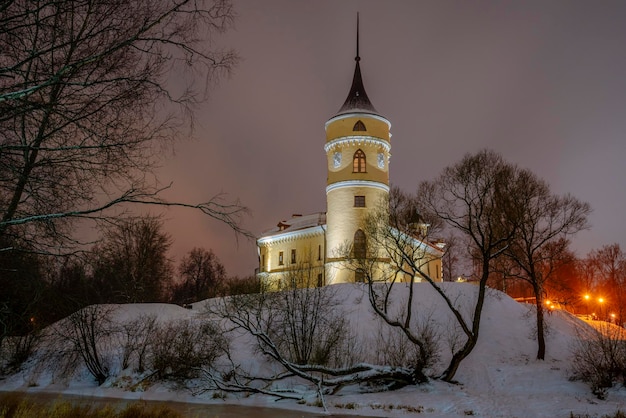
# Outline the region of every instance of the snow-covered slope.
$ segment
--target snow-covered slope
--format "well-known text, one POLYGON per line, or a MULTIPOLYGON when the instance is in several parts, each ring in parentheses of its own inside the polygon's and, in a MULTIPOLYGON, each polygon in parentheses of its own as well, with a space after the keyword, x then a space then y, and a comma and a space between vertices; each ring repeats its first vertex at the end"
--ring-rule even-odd
MULTIPOLYGON (((617 388, 610 391, 606 400, 597 400, 584 383, 570 381, 571 348, 576 337, 576 328, 589 326, 566 312, 556 311, 547 316, 548 329, 546 361, 535 361, 536 347, 533 328, 534 319, 532 306, 519 304, 500 292, 489 290, 482 317, 479 342, 470 356, 463 361, 456 376, 458 383, 453 385, 436 380, 424 385, 383 393, 360 393, 359 388, 348 388, 326 398, 330 411, 335 413, 380 416, 419 416, 550 417, 569 417, 570 413, 597 416, 626 409, 626 390, 617 388)), ((54 382, 42 374, 34 376, 35 370, 26 368, 23 372, 0 382, 0 390, 46 390, 103 396, 116 396, 129 398, 190 400, 189 393, 161 386, 153 386, 145 392, 124 392, 106 383, 99 388, 83 374, 68 382, 54 382)), ((381 326, 371 309, 364 285, 346 284, 329 287, 339 304, 333 309, 340 309, 349 320, 363 345, 371 349, 381 326)), ((441 371, 450 357, 449 341, 454 327, 452 317, 438 294, 426 283, 415 284, 416 296, 412 310, 420 320, 432 323, 440 336, 440 363, 432 369, 433 375, 441 371)), ((156 315, 160 321, 194 317, 202 313, 204 303, 216 303, 212 300, 195 304, 191 310, 164 304, 111 305, 115 308, 114 320, 125 321, 146 314, 156 315)), ((468 319, 472 311, 477 288, 470 284, 445 283, 445 291, 468 319)), ((228 394, 225 402, 321 411, 316 407, 299 404, 294 401, 273 402, 271 398, 258 395, 246 397, 228 394)), ((250 368, 263 369, 264 358, 255 357, 249 338, 243 337, 233 341, 239 360, 250 368)), ((393 295, 394 300, 401 301, 409 290, 403 285, 393 295)), ((211 393, 192 400, 210 403, 224 401, 211 398, 211 393)))

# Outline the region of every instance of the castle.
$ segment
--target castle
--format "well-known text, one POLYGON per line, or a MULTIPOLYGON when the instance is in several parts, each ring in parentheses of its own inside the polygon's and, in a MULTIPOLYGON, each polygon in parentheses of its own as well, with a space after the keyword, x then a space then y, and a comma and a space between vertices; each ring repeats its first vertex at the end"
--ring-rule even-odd
MULTIPOLYGON (((382 204, 389 201, 389 168, 391 145, 391 122, 377 111, 368 98, 363 83, 360 66, 358 24, 357 25, 357 46, 355 71, 351 87, 346 100, 337 113, 325 123, 326 139, 324 147, 327 158, 327 212, 304 215, 294 215, 289 219, 280 221, 277 225, 257 239, 259 262, 258 276, 262 283, 272 286, 290 275, 306 275, 305 282, 307 286, 363 281, 365 275, 358 269, 348 268, 345 249, 349 248, 353 256, 364 257, 373 254, 384 264, 385 258, 382 249, 367 248, 367 237, 363 230, 364 221, 382 204)), ((442 280, 441 265, 442 248, 420 241, 416 242, 425 248, 426 263, 425 268, 434 280, 442 280)), ((420 281, 422 277, 404 277, 404 281, 420 281)))

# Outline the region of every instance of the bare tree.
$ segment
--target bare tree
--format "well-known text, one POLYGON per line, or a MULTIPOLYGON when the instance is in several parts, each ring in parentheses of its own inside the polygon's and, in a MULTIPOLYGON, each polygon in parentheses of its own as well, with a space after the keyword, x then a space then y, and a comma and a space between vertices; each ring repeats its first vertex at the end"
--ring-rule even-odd
POLYGON ((448 233, 442 240, 445 245, 445 251, 442 260, 442 274, 444 281, 454 281, 467 274, 466 272, 467 268, 464 264, 468 257, 464 252, 464 248, 466 248, 463 238, 453 233, 448 233))
POLYGON ((166 256, 171 244, 171 237, 162 231, 162 224, 159 218, 145 216, 136 219, 120 222, 105 231, 105 240, 94 249, 95 260, 93 270, 94 280, 101 292, 101 302, 135 303, 142 302, 155 302, 163 300, 165 287, 171 279, 172 271, 171 261, 166 256))
POLYGON ((272 366, 263 370, 253 371, 246 370, 231 357, 232 364, 230 369, 219 373, 214 370, 204 370, 204 376, 212 389, 236 392, 263 393, 282 398, 302 399, 306 393, 296 389, 275 390, 274 383, 286 379, 295 379, 313 386, 317 392, 320 402, 324 405, 324 395, 338 390, 345 385, 367 383, 386 387, 414 383, 411 370, 404 367, 379 366, 361 362, 345 354, 351 341, 349 325, 338 307, 339 302, 333 286, 316 287, 317 274, 299 276, 291 272, 286 276, 281 290, 271 292, 263 291, 257 294, 236 295, 226 298, 207 301, 207 310, 210 315, 222 319, 223 332, 232 333, 240 338, 250 338, 255 351, 265 357, 272 366), (307 276, 312 279, 306 287, 307 276))
MULTIPOLYGON (((589 296, 589 294, 595 291, 599 283, 599 272, 594 265, 593 252, 591 252, 588 256, 584 258, 579 260, 576 264, 576 268, 580 275, 583 286, 583 290, 586 295, 589 296)), ((580 296, 584 298, 584 294, 580 296)))
POLYGON ((424 370, 433 365, 437 356, 438 338, 432 327, 428 325, 427 315, 415 308, 416 288, 413 284, 416 280, 424 280, 429 282, 436 288, 443 292, 434 282, 441 280, 435 276, 442 272, 429 271, 430 262, 441 257, 443 253, 427 241, 429 234, 436 226, 437 219, 425 219, 420 213, 420 202, 415 198, 393 187, 388 202, 384 200, 364 221, 362 228, 366 237, 364 251, 357 251, 354 244, 347 244, 340 252, 348 261, 345 267, 359 273, 367 284, 367 292, 370 303, 376 315, 383 320, 385 324, 393 329, 389 335, 396 331, 402 336, 396 336, 412 347, 406 348, 412 355, 400 357, 410 362, 401 365, 407 370, 411 371, 411 383, 423 383, 429 380, 424 370))
POLYGON ((146 364, 146 358, 151 348, 154 333, 157 328, 156 315, 145 315, 143 314, 134 319, 121 324, 120 337, 120 344, 122 347, 122 369, 127 369, 130 365, 132 360, 136 359, 136 366, 135 370, 139 373, 144 373, 146 364))
POLYGON ((333 291, 319 286, 317 277, 324 267, 312 267, 308 262, 302 262, 294 269, 286 273, 282 281, 277 287, 278 291, 270 295, 275 312, 271 327, 268 328, 268 333, 282 351, 286 353, 289 360, 299 365, 310 364, 329 365, 338 366, 331 361, 338 357, 338 353, 342 348, 349 332, 347 322, 339 312, 332 312, 333 308, 337 303, 337 299, 333 291))
POLYGON ((14 369, 27 359, 39 337, 41 329, 49 323, 48 312, 46 308, 48 285, 43 279, 43 273, 47 267, 40 256, 26 252, 0 252, 0 372, 5 368, 14 369))
POLYGON ((179 273, 182 280, 172 285, 171 294, 171 299, 173 303, 185 304, 205 299, 216 296, 222 292, 226 276, 226 271, 213 251, 200 248, 193 248, 181 261, 179 265, 179 273))
MULTIPOLYGON (((439 286, 435 286, 456 319, 466 338, 465 342, 454 353, 451 360, 442 377, 446 381, 452 381, 460 364, 471 352, 478 341, 482 312, 485 299, 487 282, 491 273, 493 260, 502 255, 515 233, 515 226, 506 221, 506 213, 511 204, 509 197, 516 172, 515 168, 505 162, 501 156, 492 151, 484 150, 474 155, 466 155, 459 163, 445 169, 435 181, 421 183, 418 193, 428 218, 439 219, 466 239, 477 271, 476 281, 478 286, 477 296, 471 317, 467 321, 439 286)), ((421 275, 428 280, 428 275, 421 275)))
POLYGON ((579 269, 580 263, 571 249, 566 249, 565 251, 555 254, 557 255, 550 264, 553 270, 551 279, 546 282, 546 293, 551 302, 555 302, 559 306, 573 313, 581 313, 581 306, 584 299, 586 288, 585 282, 579 269))
POLYGON ((544 307, 544 295, 546 282, 552 278, 559 260, 568 252, 568 237, 588 227, 587 216, 591 210, 589 204, 581 202, 572 196, 556 196, 551 193, 548 185, 528 170, 518 170, 517 175, 510 179, 512 186, 509 197, 512 203, 507 206, 507 218, 516 232, 514 238, 506 249, 506 254, 519 269, 521 278, 529 282, 533 288, 536 304, 536 319, 538 350, 536 358, 544 360, 545 356, 544 307))
POLYGON ((81 0, 64 2, 49 0, 9 0, 1 3, 0 13, 0 237, 11 237, 19 248, 21 242, 28 242, 40 253, 66 252, 75 242, 71 233, 76 220, 112 219, 128 209, 127 203, 191 207, 228 224, 237 232, 243 232, 237 221, 245 209, 238 204, 225 202, 220 195, 204 203, 167 202, 158 196, 164 188, 152 174, 161 154, 181 133, 184 126, 192 126, 194 105, 207 97, 208 88, 220 75, 229 73, 236 61, 234 52, 211 49, 211 39, 230 27, 234 14, 229 0, 105 0, 81 0), (200 78, 202 88, 194 88, 200 78))
POLYGON ((606 300, 606 304, 617 313, 620 325, 626 321, 626 255, 622 250, 618 244, 604 245, 598 250, 591 251, 587 258, 589 266, 593 270, 589 273, 597 278, 597 287, 606 300))
POLYGON ((111 338, 117 330, 111 320, 112 307, 104 305, 90 305, 74 313, 64 320, 56 324, 53 335, 49 342, 48 352, 51 354, 42 356, 43 362, 48 362, 50 367, 56 367, 58 371, 65 371, 74 369, 79 358, 100 386, 109 377, 111 364, 107 353, 111 343, 111 338))

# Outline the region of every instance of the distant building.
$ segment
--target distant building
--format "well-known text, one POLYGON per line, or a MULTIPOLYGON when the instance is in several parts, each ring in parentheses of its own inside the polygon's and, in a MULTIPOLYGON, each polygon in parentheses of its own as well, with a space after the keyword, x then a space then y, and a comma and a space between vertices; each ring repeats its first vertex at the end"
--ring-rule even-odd
MULTIPOLYGON (((362 273, 355 269, 347 268, 346 258, 342 255, 349 246, 354 254, 366 254, 367 244, 363 224, 367 216, 382 203, 389 201, 389 165, 391 145, 390 121, 378 113, 370 101, 364 88, 361 74, 357 30, 357 49, 355 70, 352 85, 345 103, 325 124, 326 140, 324 147, 327 157, 327 212, 304 215, 294 215, 289 219, 280 221, 277 225, 257 239, 259 262, 258 277, 266 284, 271 285, 295 273, 308 275, 306 282, 310 285, 324 285, 363 281, 362 273)), ((435 280, 442 280, 441 267, 442 248, 419 241, 417 245, 423 245, 429 260, 426 268, 435 280)), ((420 277, 404 279, 420 281, 420 277)), ((369 248, 369 254, 378 252, 369 248)))

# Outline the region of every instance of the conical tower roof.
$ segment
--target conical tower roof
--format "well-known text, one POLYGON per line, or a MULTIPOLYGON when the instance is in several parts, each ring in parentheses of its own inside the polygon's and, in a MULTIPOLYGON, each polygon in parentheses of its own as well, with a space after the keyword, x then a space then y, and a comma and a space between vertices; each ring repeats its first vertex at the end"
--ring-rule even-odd
POLYGON ((353 112, 378 113, 368 98, 368 97, 363 84, 359 62, 360 59, 357 55, 356 60, 356 65, 352 85, 349 93, 343 105, 339 110, 338 114, 353 112))
POLYGON ((359 45, 359 18, 357 13, 357 31, 356 54, 355 60, 356 62, 352 85, 347 98, 337 114, 338 115, 346 113, 371 113, 378 114, 375 108, 370 101, 368 97, 363 84, 360 66, 359 45))

